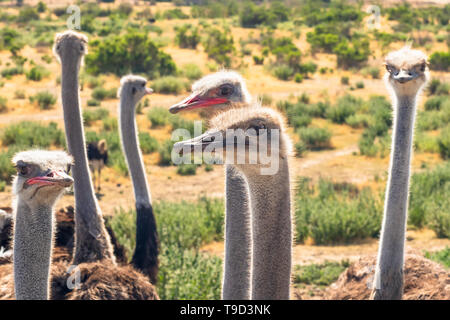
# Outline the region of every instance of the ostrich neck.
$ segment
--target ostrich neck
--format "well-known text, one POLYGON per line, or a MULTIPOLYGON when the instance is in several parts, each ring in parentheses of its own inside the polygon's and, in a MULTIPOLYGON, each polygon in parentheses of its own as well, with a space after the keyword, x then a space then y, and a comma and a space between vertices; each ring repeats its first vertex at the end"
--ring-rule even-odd
POLYGON ((289 299, 289 293, 291 269, 292 231, 290 195, 290 179, 287 159, 280 158, 279 170, 277 174, 272 175, 246 174, 250 191, 253 225, 253 250, 252 273, 252 298, 257 300, 266 299, 289 299))
POLYGON ((226 191, 225 238, 225 249, 224 272, 222 291, 222 298, 225 300, 249 300, 251 297, 251 277, 252 243, 251 216, 249 205, 248 186, 244 176, 236 169, 230 165, 226 165, 226 191))
POLYGON ((76 244, 74 256, 74 263, 77 264, 83 262, 100 260, 105 258, 114 261, 110 241, 103 224, 102 214, 96 199, 88 165, 87 155, 79 96, 79 86, 78 82, 79 72, 79 64, 73 59, 61 60, 62 68, 62 100, 66 137, 69 152, 74 158, 73 174, 74 182, 75 206, 76 217, 75 221, 76 225, 76 244))
POLYGON ((49 297, 49 282, 52 246, 53 246, 53 231, 54 227, 53 208, 44 206, 35 208, 31 208, 21 202, 19 197, 16 209, 16 215, 14 231, 14 272, 15 294, 17 300, 47 300, 49 297))
POLYGON ((403 287, 403 274, 404 250, 407 216, 410 170, 410 165, 412 153, 412 144, 416 104, 416 97, 397 96, 395 103, 395 112, 389 175, 387 184, 384 213, 378 257, 376 282, 375 284, 380 298, 395 299, 401 299, 403 287))
POLYGON ((137 133, 137 128, 135 116, 135 105, 127 94, 123 93, 120 101, 119 112, 119 129, 123 148, 133 184, 133 188, 137 207, 142 206, 149 207, 151 203, 151 198, 148 183, 146 177, 142 155, 139 147, 139 143, 137 133))

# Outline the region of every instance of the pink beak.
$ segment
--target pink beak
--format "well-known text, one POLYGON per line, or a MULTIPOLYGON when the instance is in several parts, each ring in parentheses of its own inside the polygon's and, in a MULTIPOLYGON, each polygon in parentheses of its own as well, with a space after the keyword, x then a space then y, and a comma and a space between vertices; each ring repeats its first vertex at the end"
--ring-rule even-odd
POLYGON ((193 94, 188 97, 182 101, 176 104, 172 105, 169 109, 170 112, 175 114, 181 111, 190 110, 199 108, 203 108, 220 104, 227 103, 229 100, 225 98, 215 98, 203 97, 199 95, 193 94))
POLYGON ((151 94, 155 91, 151 88, 146 87, 145 90, 146 94, 151 94))
POLYGON ((36 184, 40 186, 50 186, 55 185, 53 186, 70 187, 73 183, 73 178, 63 171, 52 171, 46 176, 40 176, 31 178, 26 181, 27 185, 32 185, 36 184))

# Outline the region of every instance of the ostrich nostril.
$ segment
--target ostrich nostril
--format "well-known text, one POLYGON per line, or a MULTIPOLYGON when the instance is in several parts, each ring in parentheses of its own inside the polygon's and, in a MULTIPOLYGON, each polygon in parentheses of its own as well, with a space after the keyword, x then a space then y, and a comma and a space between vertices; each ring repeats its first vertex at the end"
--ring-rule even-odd
POLYGON ((47 174, 47 177, 54 177, 54 173, 52 172, 51 172, 47 174))

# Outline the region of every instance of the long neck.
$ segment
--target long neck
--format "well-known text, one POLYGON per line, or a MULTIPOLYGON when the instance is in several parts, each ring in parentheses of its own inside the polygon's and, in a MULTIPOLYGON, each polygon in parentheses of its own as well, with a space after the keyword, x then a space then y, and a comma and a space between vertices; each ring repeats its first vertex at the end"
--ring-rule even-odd
POLYGON ((52 207, 42 206, 35 208, 31 208, 22 202, 19 197, 15 210, 16 214, 14 229, 14 272, 15 294, 17 300, 45 300, 49 299, 49 283, 51 256, 53 241, 54 220, 52 207))
POLYGON ((66 59, 70 61, 62 61, 62 99, 66 137, 69 152, 73 155, 75 164, 73 168, 76 218, 76 241, 74 257, 74 263, 88 262, 106 259, 114 261, 110 240, 104 226, 102 214, 94 194, 94 190, 89 172, 80 104, 79 97, 79 86, 78 82, 79 64, 73 59, 66 59))
POLYGON ((136 204, 138 206, 150 206, 151 202, 151 197, 145 173, 143 160, 139 145, 135 115, 135 104, 125 91, 121 96, 119 108, 119 121, 121 140, 132 181, 136 204))
POLYGON ((291 273, 292 229, 290 194, 290 182, 288 166, 288 162, 286 158, 280 159, 279 172, 273 175, 245 174, 249 185, 252 212, 253 228, 252 295, 252 299, 260 300, 267 299, 273 300, 278 299, 289 299, 289 293, 291 273))
POLYGON ((225 227, 225 250, 224 273, 222 291, 222 298, 225 300, 247 300, 251 299, 251 274, 252 252, 252 240, 251 219, 250 202, 248 189, 248 185, 243 175, 231 165, 226 165, 226 204, 225 227))
POLYGON ((401 299, 403 290, 403 274, 404 250, 407 216, 410 170, 410 165, 412 153, 412 144, 416 105, 416 97, 397 96, 394 108, 395 112, 389 175, 386 192, 383 222, 382 226, 375 281, 374 299, 401 299))
POLYGON ((132 260, 133 266, 147 274, 149 276, 152 283, 156 283, 157 279, 158 265, 158 237, 156 223, 152 208, 150 191, 144 168, 144 164, 139 144, 135 114, 135 104, 124 89, 122 93, 119 108, 119 128, 123 150, 125 155, 132 181, 136 205, 136 245, 132 260))

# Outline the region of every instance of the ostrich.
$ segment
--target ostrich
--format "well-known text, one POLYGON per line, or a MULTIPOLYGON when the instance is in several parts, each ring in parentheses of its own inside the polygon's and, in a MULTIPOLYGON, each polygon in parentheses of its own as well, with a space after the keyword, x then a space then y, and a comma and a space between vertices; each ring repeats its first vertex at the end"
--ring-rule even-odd
POLYGON ((70 275, 62 268, 55 267, 53 271, 53 289, 52 298, 58 299, 159 299, 154 287, 146 277, 129 266, 117 266, 108 233, 106 231, 100 208, 96 200, 88 168, 78 91, 78 75, 83 56, 86 52, 87 37, 72 31, 67 31, 56 35, 54 50, 62 65, 62 97, 66 135, 69 151, 73 154, 75 163, 73 172, 75 188, 75 250, 72 265, 76 265, 77 269, 70 275), (75 290, 68 290, 66 283, 76 274, 81 275, 79 288, 75 290))
POLYGON ((261 152, 257 153, 255 148, 246 148, 252 137, 258 140, 258 149, 261 150, 261 137, 265 136, 269 142, 267 148, 271 154, 278 152, 278 156, 274 160, 278 165, 278 171, 273 174, 263 174, 261 170, 268 166, 260 160, 254 164, 250 164, 247 160, 244 164, 236 163, 232 165, 243 174, 248 184, 253 221, 252 220, 253 238, 253 269, 251 299, 289 299, 289 293, 291 270, 292 229, 290 195, 290 183, 288 157, 291 147, 290 141, 284 132, 284 122, 278 113, 269 108, 257 107, 246 107, 248 108, 232 109, 221 114, 211 120, 211 129, 202 135, 192 139, 174 144, 174 148, 180 150, 191 150, 196 146, 201 146, 203 150, 217 148, 226 149, 224 158, 231 148, 235 154, 244 148, 246 160, 253 156, 260 157, 261 152), (235 131, 232 137, 228 136, 226 132, 229 129, 243 129, 235 131))
POLYGON ((49 298, 49 283, 51 256, 54 239, 53 235, 55 227, 54 216, 54 205, 61 196, 66 188, 72 185, 73 179, 67 174, 73 159, 68 154, 62 151, 53 151, 34 150, 17 153, 12 160, 17 170, 17 174, 13 182, 13 190, 14 198, 13 202, 15 222, 14 227, 13 263, 14 267, 14 288, 16 300, 45 300, 49 298))
POLYGON ((101 188, 100 184, 101 182, 101 171, 107 163, 108 159, 108 155, 107 144, 105 139, 101 139, 100 141, 96 142, 92 142, 88 144, 87 149, 87 154, 89 166, 91 170, 94 177, 94 190, 95 188, 95 177, 97 171, 97 191, 100 192, 101 188))
POLYGON ((80 104, 79 91, 79 70, 86 51, 87 37, 72 31, 68 31, 56 35, 54 48, 54 52, 62 65, 62 100, 66 137, 69 153, 73 155, 76 165, 73 169, 75 201, 75 243, 73 263, 77 265, 83 262, 90 262, 99 261, 104 259, 109 260, 111 264, 116 264, 109 236, 105 228, 101 210, 96 200, 88 166, 80 104))
POLYGON ((151 202, 151 196, 149 186, 146 178, 143 161, 137 134, 137 127, 135 117, 135 108, 137 103, 147 94, 151 93, 152 89, 146 87, 147 80, 138 76, 129 75, 122 78, 118 94, 120 101, 118 113, 119 113, 119 123, 122 148, 124 152, 133 184, 137 217, 136 224, 136 246, 132 261, 133 266, 137 269, 148 275, 152 282, 156 284, 158 268, 158 237, 155 219, 151 202))
POLYGON ((394 125, 392 139, 392 150, 391 154, 389 176, 387 184, 384 212, 373 292, 372 297, 377 300, 386 299, 401 299, 403 292, 403 273, 405 237, 406 229, 411 156, 412 156, 412 144, 417 98, 429 77, 427 67, 427 56, 420 51, 405 47, 400 50, 389 53, 385 60, 386 69, 385 82, 392 95, 394 102, 394 125))
MULTIPOLYGON (((251 217, 248 199, 247 183, 241 173, 232 166, 227 164, 225 189, 226 197, 225 232, 225 250, 224 273, 222 288, 222 298, 226 300, 235 299, 251 299, 251 261, 252 257, 251 248, 251 217)), ((193 91, 191 95, 179 103, 172 106, 169 110, 172 113, 201 108, 207 111, 203 113, 208 118, 221 111, 225 111, 233 106, 245 106, 251 101, 251 97, 247 90, 244 79, 238 73, 231 71, 221 71, 202 78, 193 85, 193 91), (246 104, 232 104, 236 102, 241 102, 246 104)))

